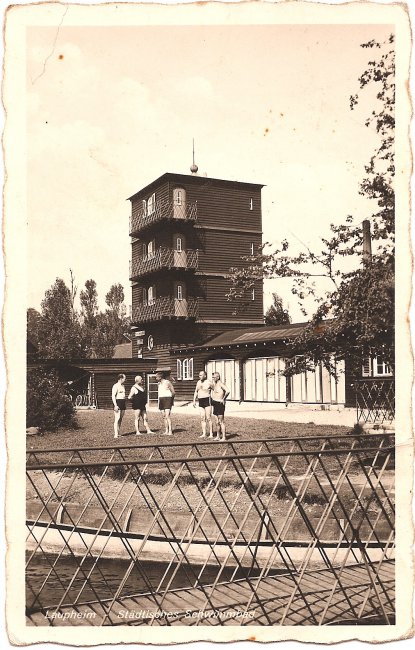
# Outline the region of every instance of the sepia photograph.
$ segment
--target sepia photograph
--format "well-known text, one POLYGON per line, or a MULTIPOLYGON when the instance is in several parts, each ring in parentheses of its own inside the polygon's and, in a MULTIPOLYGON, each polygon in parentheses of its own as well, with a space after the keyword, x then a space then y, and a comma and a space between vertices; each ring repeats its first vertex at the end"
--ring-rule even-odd
POLYGON ((6 14, 3 101, 6 108, 4 246, 6 277, 4 328, 7 370, 6 424, 9 461, 6 490, 7 558, 7 612, 9 639, 20 644, 49 641, 87 645, 124 642, 157 643, 211 640, 388 641, 412 635, 412 463, 411 390, 413 367, 408 316, 411 295, 409 94, 410 26, 405 4, 373 3, 325 4, 293 1, 161 5, 44 3, 9 7, 6 14))

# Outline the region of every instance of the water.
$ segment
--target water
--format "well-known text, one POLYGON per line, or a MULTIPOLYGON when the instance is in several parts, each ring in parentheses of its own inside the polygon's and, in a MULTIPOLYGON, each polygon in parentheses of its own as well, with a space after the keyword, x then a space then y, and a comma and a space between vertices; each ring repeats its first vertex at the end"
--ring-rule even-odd
MULTIPOLYGON (((26 571, 26 603, 28 609, 49 608, 56 607, 63 599, 62 604, 79 603, 109 598, 115 594, 129 567, 129 562, 124 560, 101 559, 94 565, 94 558, 88 558, 84 561, 74 580, 74 576, 82 558, 77 558, 70 556, 60 556, 56 563, 57 556, 50 554, 34 554, 26 571)), ((146 591, 157 588, 169 564, 164 563, 150 562, 139 562, 133 568, 123 588, 119 597, 146 591)), ((179 568, 169 589, 194 586, 201 567, 184 566, 179 568)), ((205 568, 197 584, 208 584, 214 582, 220 568, 211 566, 205 568)), ((228 568, 221 573, 220 582, 229 579, 235 570, 228 568)), ((162 586, 166 585, 176 568, 171 565, 162 586)), ((240 569, 235 578, 243 577, 247 574, 240 569)))

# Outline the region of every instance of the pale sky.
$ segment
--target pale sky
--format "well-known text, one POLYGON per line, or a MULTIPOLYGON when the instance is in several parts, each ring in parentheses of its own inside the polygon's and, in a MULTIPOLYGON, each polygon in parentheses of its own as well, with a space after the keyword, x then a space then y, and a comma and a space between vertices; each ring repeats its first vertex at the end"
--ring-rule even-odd
MULTIPOLYGON (((317 25, 65 27, 63 23, 56 40, 55 28, 31 28, 27 30, 28 110, 27 138, 28 146, 28 306, 38 308, 45 292, 59 276, 69 284, 69 267, 73 270, 80 290, 88 278, 96 279, 101 306, 112 283, 121 282, 126 290, 126 304, 132 303, 127 270, 130 254, 128 223, 130 204, 126 198, 165 172, 190 173, 193 136, 199 173, 218 178, 266 184, 262 194, 264 242, 286 238, 312 246, 320 235, 327 235, 330 222, 341 223, 352 213, 359 223, 375 209, 368 200, 358 196, 358 187, 378 140, 374 129, 363 125, 372 105, 372 93, 351 113, 348 97, 358 91, 358 78, 374 54, 359 45, 373 38, 384 41, 392 30, 386 25, 317 25)), ((294 320, 303 320, 290 293, 289 279, 265 285, 265 308, 271 303, 271 291, 276 289, 288 304, 294 320)))

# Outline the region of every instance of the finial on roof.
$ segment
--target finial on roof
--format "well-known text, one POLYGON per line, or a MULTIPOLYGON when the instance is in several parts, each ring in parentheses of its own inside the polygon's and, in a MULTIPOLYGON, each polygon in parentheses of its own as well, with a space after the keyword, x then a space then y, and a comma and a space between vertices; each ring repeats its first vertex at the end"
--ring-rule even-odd
POLYGON ((194 138, 193 141, 193 162, 190 168, 190 170, 192 174, 196 174, 198 171, 198 167, 195 163, 194 148, 194 138))

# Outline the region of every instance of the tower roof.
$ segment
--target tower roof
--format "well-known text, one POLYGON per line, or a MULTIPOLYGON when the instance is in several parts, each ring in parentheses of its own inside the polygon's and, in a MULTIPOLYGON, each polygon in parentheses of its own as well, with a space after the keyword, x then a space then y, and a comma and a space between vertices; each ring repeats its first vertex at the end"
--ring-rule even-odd
POLYGON ((178 183, 178 182, 205 185, 210 182, 219 185, 231 187, 260 188, 264 187, 264 184, 236 181, 223 179, 219 179, 202 176, 198 176, 194 174, 183 174, 166 172, 162 175, 126 199, 128 200, 132 200, 141 194, 148 193, 151 189, 164 182, 172 181, 178 183))

